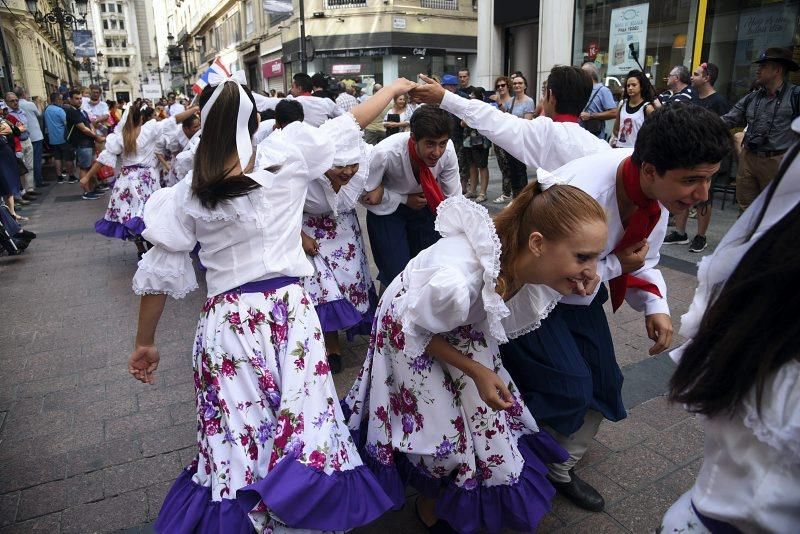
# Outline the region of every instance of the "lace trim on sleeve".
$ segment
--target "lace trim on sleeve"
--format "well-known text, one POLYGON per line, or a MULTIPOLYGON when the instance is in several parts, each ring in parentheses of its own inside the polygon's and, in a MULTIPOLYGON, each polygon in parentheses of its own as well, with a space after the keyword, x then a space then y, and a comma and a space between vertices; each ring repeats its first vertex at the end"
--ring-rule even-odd
POLYGON ((492 220, 486 208, 467 199, 461 194, 444 200, 438 207, 435 228, 442 236, 461 234, 465 235, 476 254, 484 270, 481 294, 484 309, 487 315, 489 334, 500 343, 506 343, 508 339, 501 320, 510 313, 502 298, 495 290, 500 269, 501 243, 492 220))

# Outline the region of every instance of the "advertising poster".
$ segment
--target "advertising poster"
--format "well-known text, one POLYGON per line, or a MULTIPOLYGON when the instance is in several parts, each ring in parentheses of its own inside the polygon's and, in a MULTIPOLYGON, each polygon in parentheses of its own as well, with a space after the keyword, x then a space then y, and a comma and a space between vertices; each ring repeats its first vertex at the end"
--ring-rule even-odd
POLYGON ((96 53, 92 32, 89 30, 73 30, 72 32, 75 49, 75 57, 95 57, 96 53))
POLYGON ((266 12, 270 14, 291 14, 293 11, 293 4, 292 0, 263 0, 263 7, 266 12))
POLYGON ((614 9, 612 10, 610 24, 608 69, 607 74, 612 76, 617 75, 625 75, 631 70, 638 68, 632 54, 630 45, 633 45, 633 50, 639 54, 639 61, 643 62, 646 47, 649 4, 645 3, 632 6, 614 9))

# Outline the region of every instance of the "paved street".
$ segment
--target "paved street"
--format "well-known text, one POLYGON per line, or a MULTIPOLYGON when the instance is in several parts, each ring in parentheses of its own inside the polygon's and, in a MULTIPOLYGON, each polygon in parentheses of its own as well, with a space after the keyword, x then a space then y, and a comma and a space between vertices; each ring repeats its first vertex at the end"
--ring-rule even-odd
MULTIPOLYGON (((4 317, 0 331, 0 534, 40 532, 82 533, 116 531, 149 532, 170 484, 195 453, 194 399, 190 353, 195 322, 205 293, 201 289, 182 301, 169 300, 157 337, 162 357, 156 386, 144 386, 129 377, 124 366, 135 332, 138 303, 129 286, 137 262, 134 245, 103 238, 93 232, 93 222, 102 215, 106 200, 81 201, 77 185, 51 185, 43 199, 30 206, 28 227, 40 236, 21 257, 0 257, 0 278, 4 317)), ((663 392, 672 366, 665 354, 651 359, 642 319, 626 306, 610 318, 618 356, 626 377, 625 397, 630 417, 619 424, 604 424, 578 472, 606 495, 607 511, 600 514, 585 513, 558 497, 539 532, 645 532, 655 527, 669 504, 691 486, 702 455, 702 433, 695 419, 664 401, 663 392)), ((666 258, 664 271, 676 325, 692 298, 696 281, 689 260, 666 258)), ((407 507, 388 515, 358 533, 411 533, 424 531, 414 517, 412 493, 407 507)), ((352 382, 365 353, 365 339, 350 346, 345 357, 346 371, 335 378, 340 395, 352 382)), ((497 198, 498 186, 494 183, 489 198, 497 198)))

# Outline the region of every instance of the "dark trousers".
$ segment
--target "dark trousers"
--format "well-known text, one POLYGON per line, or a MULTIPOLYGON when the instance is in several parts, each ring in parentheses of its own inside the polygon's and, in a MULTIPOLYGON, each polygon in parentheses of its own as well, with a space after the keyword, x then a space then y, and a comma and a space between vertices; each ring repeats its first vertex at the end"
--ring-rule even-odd
POLYGON ((509 154, 507 154, 507 158, 509 173, 509 178, 513 197, 516 197, 528 183, 527 173, 527 169, 526 165, 509 154))
POLYGON ((434 228, 435 215, 426 207, 419 210, 413 210, 404 205, 400 205, 394 213, 387 215, 376 215, 371 212, 367 211, 367 228, 374 260, 379 271, 378 279, 384 286, 388 286, 403 270, 411 259, 415 257, 421 251, 435 243, 440 237, 434 228))
POLYGON ((35 186, 40 187, 44 185, 44 181, 42 175, 42 165, 44 142, 45 141, 42 140, 38 141, 32 142, 33 150, 33 173, 35 186))

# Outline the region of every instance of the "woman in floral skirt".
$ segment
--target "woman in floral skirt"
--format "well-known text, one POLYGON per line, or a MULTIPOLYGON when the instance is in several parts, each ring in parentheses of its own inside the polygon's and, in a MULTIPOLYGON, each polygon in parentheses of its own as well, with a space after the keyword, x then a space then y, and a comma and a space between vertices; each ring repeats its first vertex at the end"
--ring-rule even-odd
POLYGON ((433 532, 498 532, 505 528, 532 532, 549 508, 555 490, 547 480, 545 463, 563 461, 567 454, 547 435, 541 432, 501 362, 498 344, 536 328, 563 294, 586 291, 585 285, 596 278, 596 260, 606 240, 605 216, 600 206, 586 194, 570 186, 554 185, 543 192, 539 183, 531 183, 512 204, 492 221, 486 209, 460 196, 444 200, 438 207, 436 229, 444 238, 415 257, 386 290, 377 308, 367 359, 353 387, 343 402, 349 425, 356 436, 364 459, 398 507, 405 501, 404 485, 408 482, 421 492, 416 504, 418 517, 433 532))
POLYGON ((206 269, 208 295, 196 331, 193 354, 198 424, 198 456, 176 481, 165 500, 154 528, 161 533, 211 532, 220 533, 278 532, 287 528, 330 531, 346 530, 368 523, 383 514, 392 504, 371 473, 362 463, 341 412, 325 356, 320 322, 298 279, 314 272, 302 249, 300 235, 303 204, 308 183, 333 165, 334 146, 329 140, 370 122, 397 92, 406 92, 412 83, 401 79, 372 99, 319 129, 297 122, 273 133, 254 150, 250 139, 259 124, 252 97, 241 72, 230 78, 210 79, 201 116, 203 134, 196 151, 194 169, 185 180, 154 193, 146 206, 144 237, 154 245, 143 257, 133 281, 134 291, 142 296, 135 348, 128 363, 133 377, 151 384, 160 358, 153 337, 168 294, 179 298, 198 287, 189 254, 198 242, 201 246, 199 256, 206 269), (237 117, 236 129, 231 131, 231 117, 237 117))
MULTIPOLYGON (((163 135, 166 122, 153 120, 154 110, 138 99, 127 108, 116 130, 106 138, 105 148, 92 166, 85 179, 90 181, 102 166, 117 167, 118 158, 121 158, 121 169, 114 185, 104 217, 95 223, 95 231, 108 237, 135 241, 140 257, 145 251, 145 244, 141 237, 144 226, 143 216, 145 204, 155 190, 160 188, 156 154, 156 145, 163 135)), ((190 108, 175 117, 179 123, 196 112, 196 108, 190 108)))
POLYGON ((370 334, 377 298, 369 268, 360 225, 355 209, 359 196, 363 191, 369 169, 368 152, 371 147, 364 142, 361 133, 353 131, 336 139, 336 154, 332 167, 310 184, 304 208, 302 237, 304 250, 311 257, 315 270, 314 275, 302 280, 304 287, 311 297, 321 322, 331 371, 335 374, 342 370, 341 349, 338 330, 347 330, 348 340, 359 334, 370 334))

